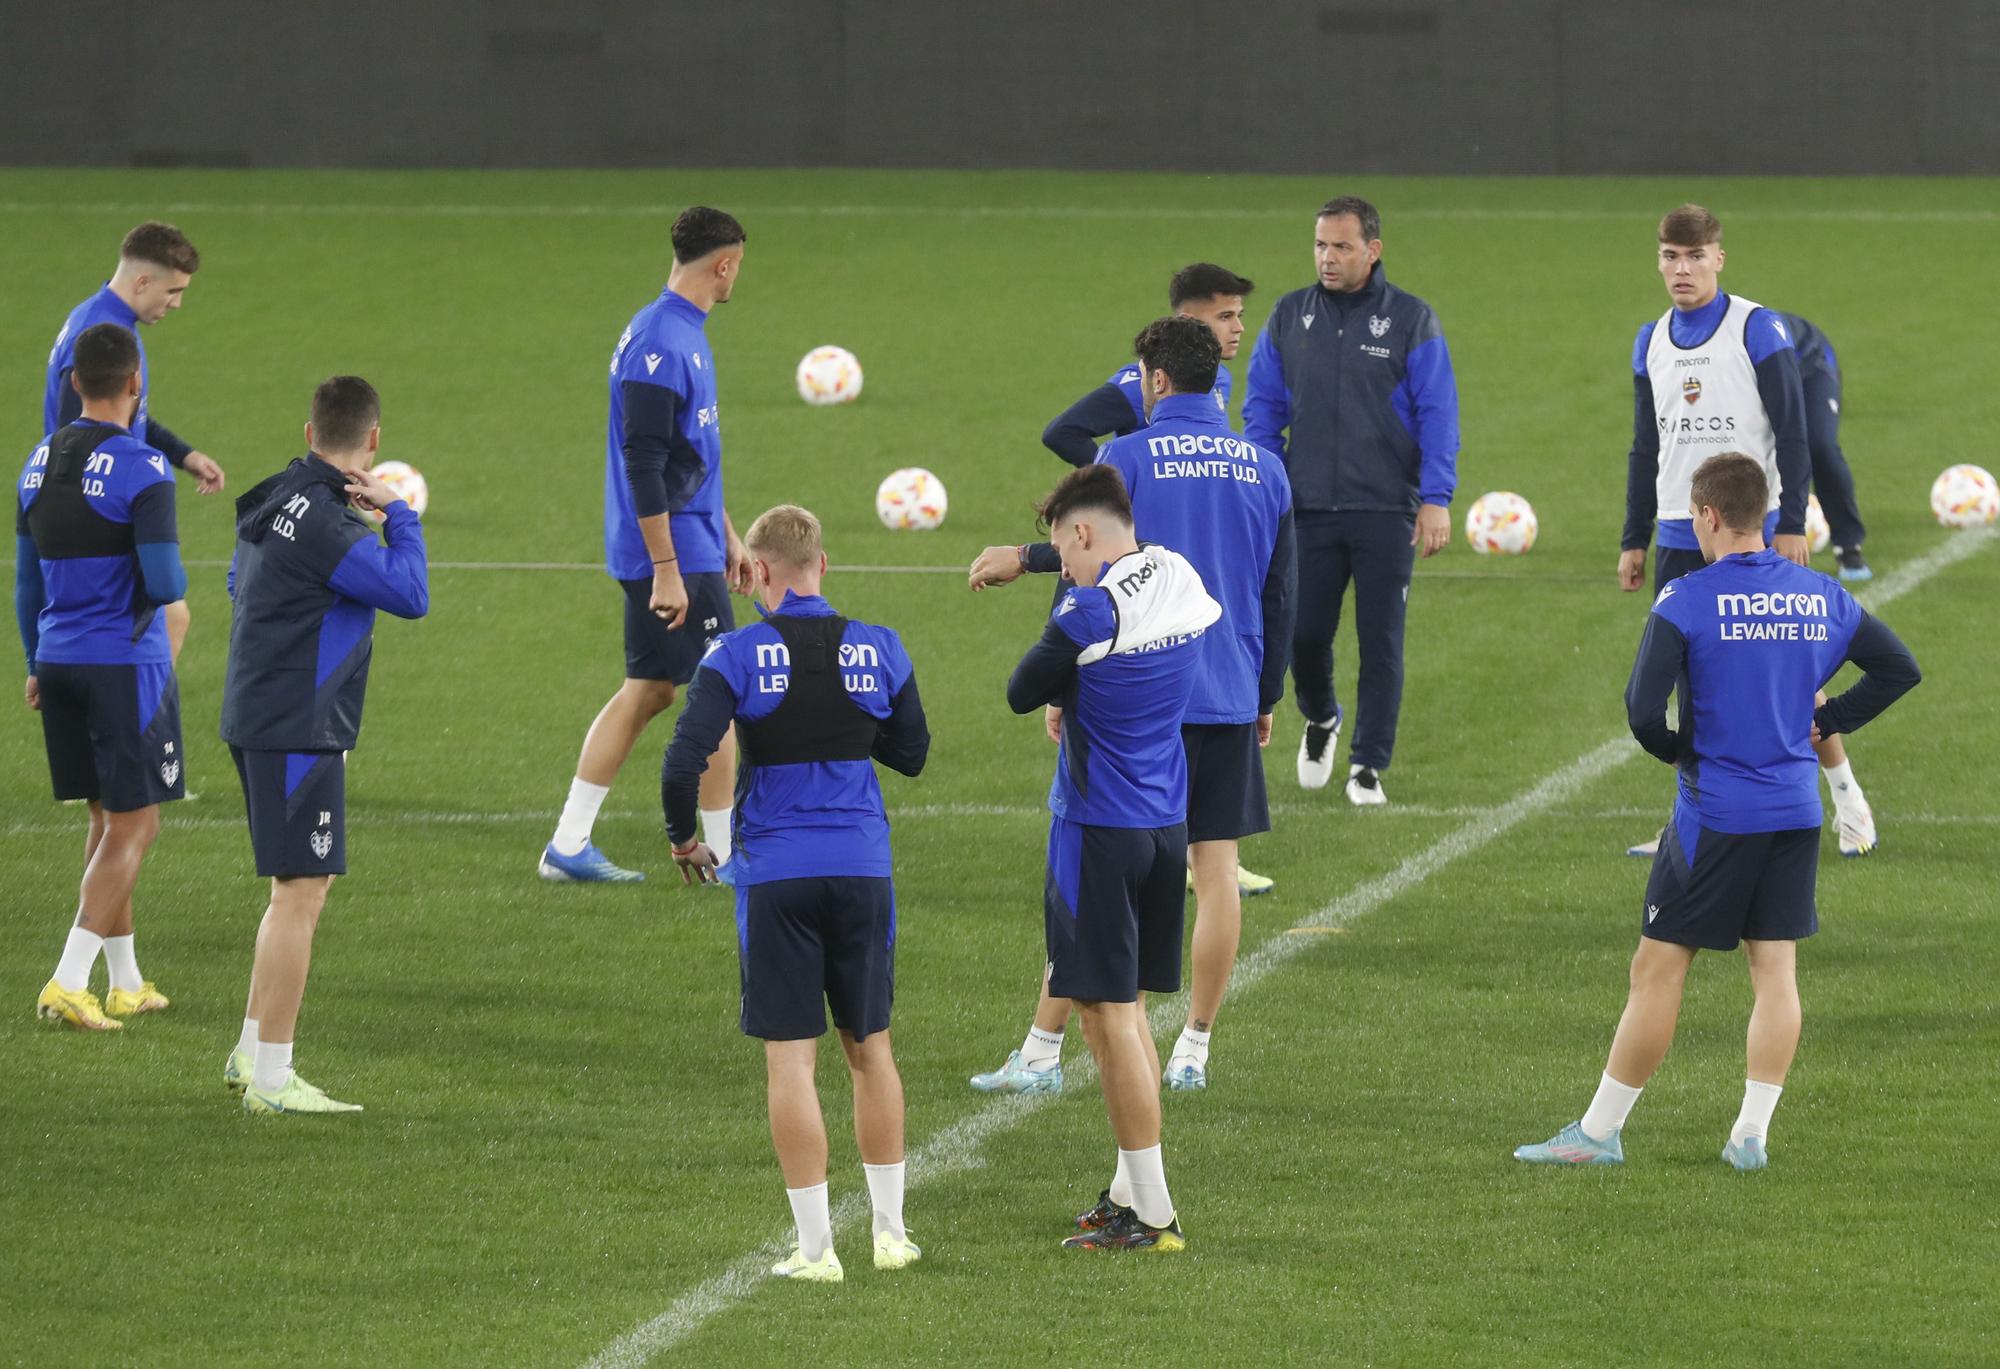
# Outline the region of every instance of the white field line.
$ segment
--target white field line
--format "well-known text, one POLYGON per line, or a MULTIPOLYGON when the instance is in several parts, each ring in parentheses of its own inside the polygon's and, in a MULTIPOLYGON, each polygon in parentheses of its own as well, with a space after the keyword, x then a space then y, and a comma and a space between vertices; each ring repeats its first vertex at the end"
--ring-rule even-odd
MULTIPOLYGON (((656 219, 669 222, 684 206, 677 204, 636 204, 434 203, 161 201, 38 201, 0 201, 0 213, 189 214, 338 217, 656 219)), ((731 210, 740 217, 867 218, 929 218, 1008 221, 1029 220, 1300 220, 1311 208, 1305 201, 1291 207, 1202 208, 1156 204, 1108 205, 835 204, 735 204, 731 210)), ((2000 210, 1732 209, 1722 211, 1737 221, 1914 224, 1992 223, 2000 220, 2000 210)), ((1440 206, 1398 209, 1396 220, 1449 220, 1483 222, 1653 222, 1658 208, 1619 209, 1440 206)))
MULTIPOLYGON (((1544 815, 1603 775, 1641 753, 1631 738, 1621 735, 1605 741, 1500 806, 1486 811, 1382 876, 1354 888, 1300 921, 1299 927, 1330 930, 1350 924, 1421 883, 1452 862, 1482 848, 1529 818, 1544 815)), ((676 1298, 666 1309, 610 1344, 586 1362, 586 1369, 636 1369, 695 1335, 711 1318, 747 1299, 768 1278, 767 1265, 788 1243, 782 1236, 735 1260, 730 1266, 676 1298)), ((991 1101, 930 1137, 909 1156, 908 1187, 984 1164, 979 1152, 986 1137, 1012 1128, 1057 1095, 1027 1095, 991 1101)), ((1934 550, 1884 576, 1866 598, 1871 610, 1898 598, 1942 570, 1991 544, 1994 534, 1952 537, 1934 550)), ((1320 938, 1280 932, 1240 959, 1230 981, 1236 999, 1320 938)), ((1157 1001, 1148 1018, 1155 1035, 1173 1026, 1184 1014, 1184 994, 1157 1001)), ((869 1206, 857 1189, 834 1206, 835 1230, 857 1225, 869 1206)), ((1095 1071, 1085 1068, 1070 1072, 1079 1083, 1087 1083, 1095 1071)))

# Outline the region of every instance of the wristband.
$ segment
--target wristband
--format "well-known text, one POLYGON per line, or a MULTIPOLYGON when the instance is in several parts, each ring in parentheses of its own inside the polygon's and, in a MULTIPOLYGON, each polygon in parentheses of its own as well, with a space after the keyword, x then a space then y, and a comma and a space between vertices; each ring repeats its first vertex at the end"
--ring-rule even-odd
POLYGON ((672 563, 678 560, 677 555, 668 558, 653 560, 652 563, 655 566, 672 563))
POLYGON ((692 854, 701 844, 698 838, 688 843, 685 847, 671 847, 671 854, 678 859, 692 854))
POLYGON ((1020 572, 1024 574, 1029 571, 1028 558, 1028 544, 1020 544, 1017 548, 1017 554, 1020 572))

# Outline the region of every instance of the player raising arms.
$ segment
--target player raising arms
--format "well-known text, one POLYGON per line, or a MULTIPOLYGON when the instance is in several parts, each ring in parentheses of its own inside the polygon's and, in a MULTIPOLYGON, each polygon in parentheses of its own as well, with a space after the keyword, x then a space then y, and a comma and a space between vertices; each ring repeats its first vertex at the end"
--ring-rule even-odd
POLYGON ((162 607, 182 599, 188 582, 178 552, 173 482, 165 456, 131 432, 142 391, 142 359, 135 333, 116 323, 86 327, 70 343, 64 380, 81 399, 79 417, 57 429, 32 455, 18 485, 16 604, 27 661, 26 704, 40 712, 56 799, 89 801, 89 821, 78 911, 57 969, 37 1000, 38 1015, 85 1029, 117 1029, 122 1016, 167 1008, 169 1002, 139 973, 134 948, 132 898, 142 863, 159 831, 159 804, 184 797, 185 785, 178 691, 162 607), (102 1006, 87 986, 99 950, 107 960, 111 991, 102 1006))
MULTIPOLYGON (((1197 320, 1178 315, 1153 322, 1134 340, 1149 426, 1099 448, 1098 462, 1120 470, 1141 534, 1181 550, 1223 609, 1225 629, 1206 635, 1182 734, 1187 763, 1187 832, 1197 905, 1189 1019, 1169 1058, 1163 1081, 1176 1090, 1206 1088, 1211 1033, 1238 950, 1242 909, 1236 873, 1240 839, 1271 827, 1260 749, 1269 742, 1272 710, 1281 697, 1292 627, 1296 569, 1290 486, 1279 458, 1230 433, 1224 414, 1208 401, 1221 358, 1213 334, 1197 320), (1200 453, 1191 460, 1170 459, 1177 452, 1200 453)), ((1055 1091, 1061 1087, 1060 1048, 1070 1005, 1045 987, 1029 1035, 1000 1069, 972 1077, 972 1086, 983 1091, 1055 1091)), ((1010 581, 1031 564, 1053 560, 1052 548, 989 547, 971 571, 974 588, 1010 581)))
MULTIPOLYGON (((47 435, 76 420, 80 413, 79 395, 68 379, 75 364, 75 344, 85 330, 100 323, 113 323, 132 332, 136 340, 139 326, 155 324, 180 307, 200 262, 199 254, 187 237, 172 225, 151 221, 133 227, 121 244, 119 260, 111 280, 71 311, 51 350, 47 365, 41 430, 47 435)), ((224 471, 212 458, 195 449, 151 415, 149 404, 149 376, 143 341, 139 341, 139 392, 137 409, 129 425, 132 435, 194 479, 199 494, 217 493, 225 487, 224 471)), ((165 606, 163 613, 171 658, 177 660, 190 621, 184 598, 165 606)))
MULTIPOLYGON (((1657 265, 1673 304, 1664 316, 1640 327, 1633 350, 1635 416, 1618 578, 1621 589, 1636 592, 1644 583, 1645 549, 1656 533, 1655 590, 1703 565, 1687 500, 1693 471, 1705 457, 1724 450, 1743 450, 1760 462, 1770 491, 1764 533, 1778 553, 1804 567, 1809 562, 1804 520, 1811 470, 1803 389, 1795 346, 1781 315, 1752 301, 1720 292, 1718 278, 1724 264, 1721 224, 1712 213, 1690 203, 1668 213, 1659 224, 1657 265)), ((1830 735, 1815 746, 1835 803, 1839 849, 1846 856, 1866 856, 1877 842, 1874 819, 1837 735, 1830 735)), ((1629 848, 1629 854, 1650 857, 1659 850, 1659 837, 1629 848)))
POLYGON ((1639 946, 1630 967, 1630 991, 1596 1095, 1583 1117, 1544 1143, 1519 1147, 1514 1156, 1531 1163, 1614 1164, 1624 1160, 1619 1130, 1672 1042, 1686 975, 1698 949, 1745 949, 1755 1000, 1747 1031, 1745 1098, 1722 1157, 1740 1171, 1764 1168, 1769 1124, 1796 1049, 1802 1021, 1796 981, 1796 943, 1818 930, 1814 896, 1822 816, 1811 744, 1862 727, 1920 680, 1917 664, 1900 641, 1831 579, 1795 565, 1763 544, 1768 490, 1761 460, 1726 452, 1701 462, 1684 497, 1704 566, 1662 586, 1650 616, 1625 696, 1631 731, 1649 753, 1678 769, 1678 796, 1647 886, 1639 946), (1850 660, 1866 672, 1852 689, 1816 707, 1816 691, 1850 660), (1679 730, 1663 720, 1668 695, 1678 692, 1679 730))
MULTIPOLYGON (((613 864, 591 841, 595 820, 617 774, 649 722, 672 704, 694 675, 709 642, 734 628, 729 589, 749 590, 749 558, 725 510, 715 366, 704 332, 709 312, 730 300, 741 271, 747 233, 735 218, 717 209, 695 206, 684 211, 672 225, 673 264, 663 293, 634 317, 620 337, 611 360, 605 495, 606 568, 625 592, 625 680, 594 720, 585 738, 566 804, 538 865, 541 877, 550 881, 637 882, 645 875, 613 864)), ((728 879, 735 770, 734 734, 725 733, 701 783, 701 831, 728 879)))

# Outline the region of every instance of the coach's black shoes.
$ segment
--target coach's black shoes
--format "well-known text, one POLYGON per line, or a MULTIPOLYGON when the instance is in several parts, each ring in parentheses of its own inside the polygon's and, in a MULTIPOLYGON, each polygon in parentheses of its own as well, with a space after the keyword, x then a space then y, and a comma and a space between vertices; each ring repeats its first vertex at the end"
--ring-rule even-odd
POLYGON ((1850 583, 1867 581, 1873 577, 1873 573, 1859 547, 1835 549, 1839 581, 1850 583))
POLYGON ((1337 709, 1330 723, 1322 724, 1308 720, 1302 737, 1296 765, 1298 783, 1304 790, 1317 790, 1323 788, 1329 783, 1333 772, 1334 756, 1342 721, 1342 714, 1337 709))
POLYGON ((1351 766, 1349 778, 1346 785, 1346 795, 1350 803, 1356 806, 1374 806, 1388 803, 1378 772, 1371 767, 1356 764, 1351 766))
POLYGON ((1080 1250, 1126 1250, 1156 1253, 1180 1252, 1187 1244, 1176 1217, 1164 1227, 1154 1227, 1143 1222, 1132 1208, 1120 1208, 1108 1223, 1095 1229, 1083 1231, 1064 1240, 1062 1248, 1080 1250))

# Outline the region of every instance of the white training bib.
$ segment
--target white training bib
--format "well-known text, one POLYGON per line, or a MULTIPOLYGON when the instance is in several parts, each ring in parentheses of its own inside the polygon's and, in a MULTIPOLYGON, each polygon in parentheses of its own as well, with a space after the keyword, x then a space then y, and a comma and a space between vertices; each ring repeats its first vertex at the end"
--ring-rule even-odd
POLYGON ((1744 340, 1750 315, 1763 306, 1741 297, 1727 296, 1728 309, 1710 337, 1698 347, 1682 348, 1672 340, 1672 309, 1655 324, 1645 356, 1659 433, 1659 460, 1656 487, 1657 517, 1662 520, 1688 519, 1690 483, 1697 467, 1711 455, 1738 451, 1761 462, 1770 488, 1769 510, 1780 506, 1780 483, 1776 460, 1775 435, 1758 388, 1755 370, 1744 340))

